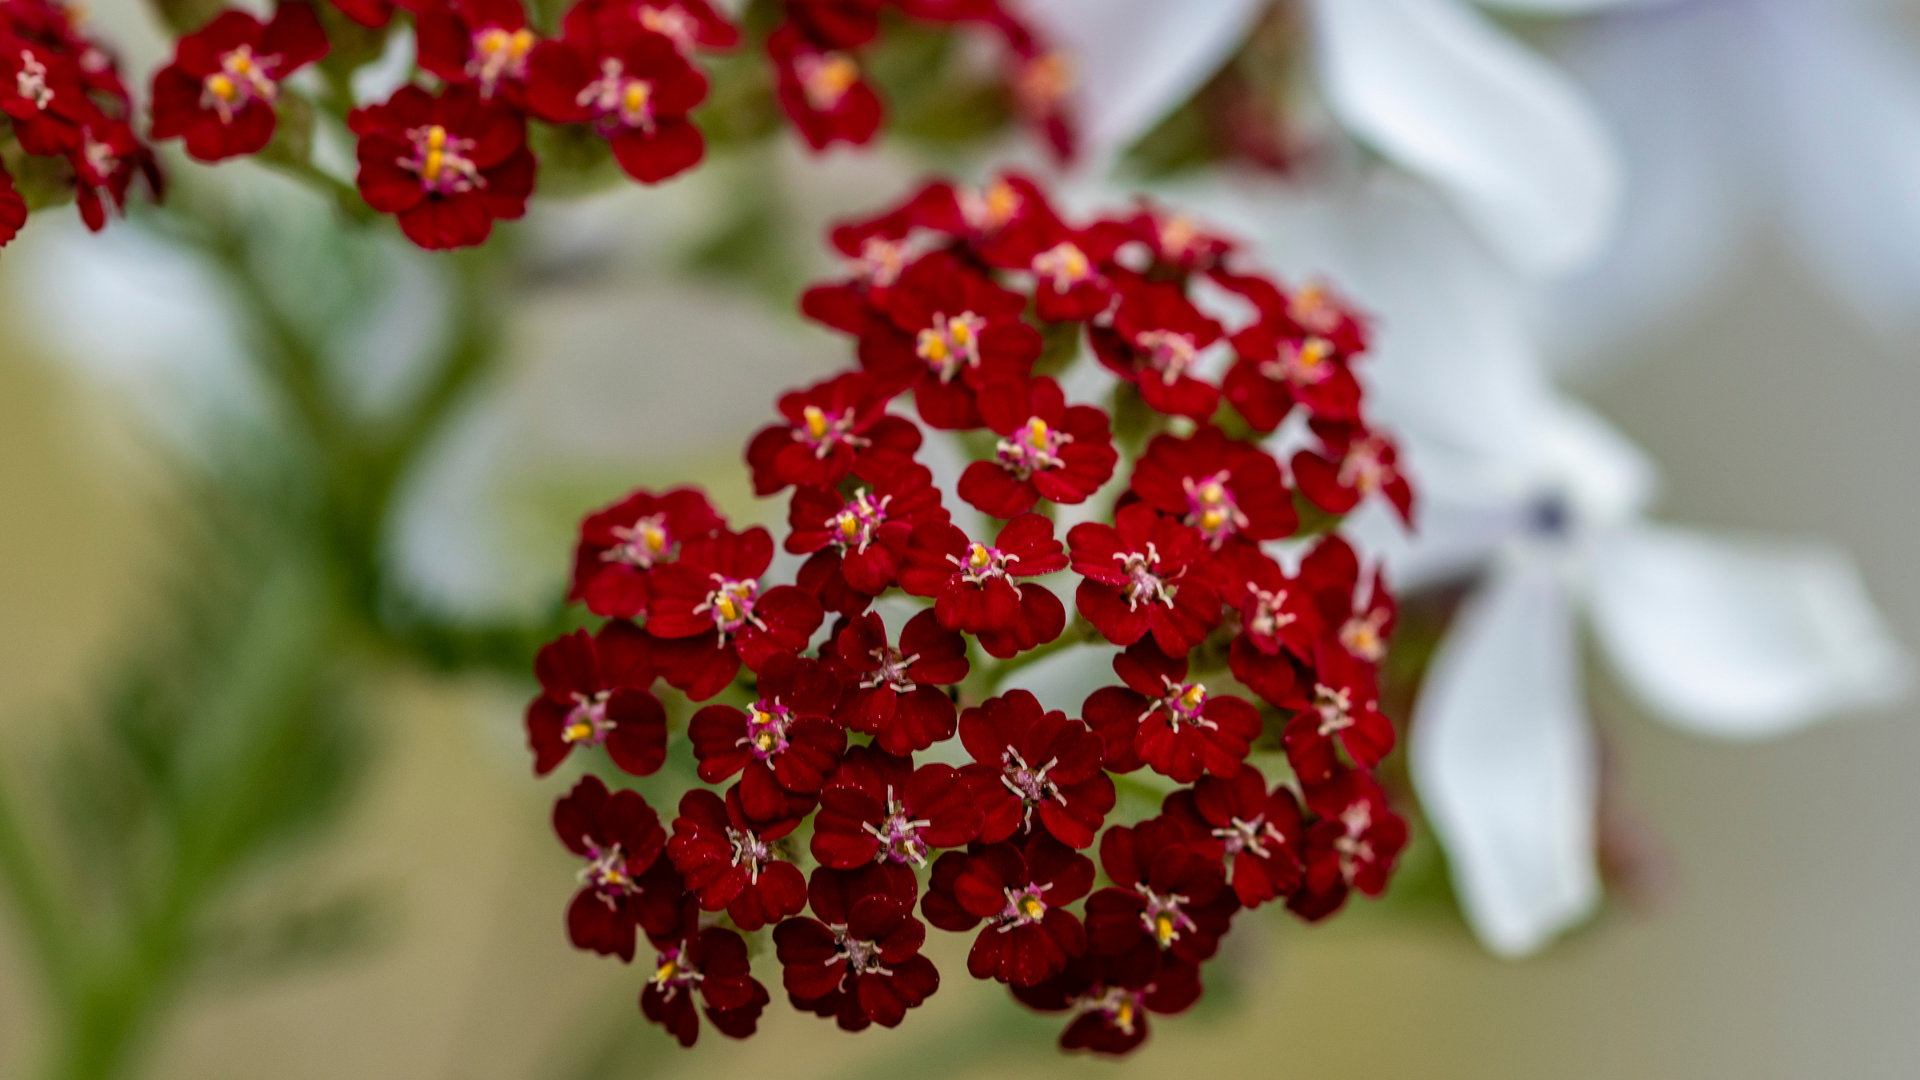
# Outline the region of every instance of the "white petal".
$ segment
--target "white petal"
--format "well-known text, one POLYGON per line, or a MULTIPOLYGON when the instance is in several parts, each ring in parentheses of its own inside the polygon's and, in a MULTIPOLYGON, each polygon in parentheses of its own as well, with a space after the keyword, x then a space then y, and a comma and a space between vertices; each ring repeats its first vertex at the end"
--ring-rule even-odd
POLYGON ((1754 57, 1753 85, 1770 99, 1761 145, 1773 154, 1793 238, 1814 267, 1863 315, 1890 329, 1920 323, 1920 59, 1899 44, 1895 26, 1870 24, 1846 3, 1763 4, 1755 15, 1765 54, 1754 57))
POLYGON ((1238 47, 1266 5, 1265 0, 1026 0, 1019 6, 1051 43, 1068 51, 1074 66, 1077 119, 1087 161, 1100 163, 1125 149, 1199 89, 1238 47))
POLYGON ((1908 673, 1905 654, 1883 624, 1854 565, 1844 553, 1818 546, 1763 545, 1664 527, 1640 526, 1596 540, 1591 555, 1591 609, 1600 638, 1625 680, 1651 710, 1696 733, 1726 737, 1771 736, 1839 712, 1892 701, 1905 691, 1908 673))
POLYGON ((1453 880, 1471 927, 1488 948, 1504 957, 1528 954, 1586 916, 1599 898, 1595 840, 1596 762, 1592 740, 1580 708, 1571 615, 1563 585, 1546 563, 1514 563, 1501 568, 1482 591, 1471 598, 1433 660, 1411 727, 1410 760, 1415 787, 1447 853, 1453 880))
POLYGON ((1559 72, 1456 0, 1318 0, 1316 6, 1323 77, 1330 105, 1343 124, 1391 158, 1439 185, 1482 234, 1518 268, 1549 275, 1573 268, 1596 252, 1611 231, 1621 181, 1610 138, 1575 87, 1559 72))
POLYGON ((1585 14, 1612 9, 1647 7, 1680 2, 1677 0, 1478 0, 1481 6, 1499 9, 1553 15, 1568 15, 1585 14))
POLYGON ((1537 445, 1544 481, 1568 501, 1568 507, 1583 530, 1606 528, 1632 520, 1650 508, 1659 488, 1659 470, 1654 461, 1599 415, 1570 397, 1556 396, 1543 403, 1537 445))
POLYGON ((1636 354, 1622 343, 1692 309, 1691 304, 1729 258, 1750 214, 1749 167, 1743 162, 1737 117, 1750 109, 1729 43, 1744 36, 1739 25, 1743 6, 1694 6, 1642 17, 1609 19, 1583 29, 1562 52, 1563 65, 1586 89, 1619 140, 1628 176, 1620 220, 1614 237, 1594 263, 1551 284, 1538 319, 1549 358, 1562 369, 1589 374, 1636 354))

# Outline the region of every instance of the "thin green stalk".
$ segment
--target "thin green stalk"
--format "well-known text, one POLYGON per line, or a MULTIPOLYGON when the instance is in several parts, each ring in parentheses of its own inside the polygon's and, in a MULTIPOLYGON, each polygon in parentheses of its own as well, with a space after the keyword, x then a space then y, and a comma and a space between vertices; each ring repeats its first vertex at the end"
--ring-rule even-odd
POLYGON ((4 889, 25 933, 25 937, 46 982, 56 995, 65 993, 70 979, 71 964, 68 944, 72 938, 67 908, 59 899, 39 857, 21 829, 4 777, 0 777, 0 886, 4 889))

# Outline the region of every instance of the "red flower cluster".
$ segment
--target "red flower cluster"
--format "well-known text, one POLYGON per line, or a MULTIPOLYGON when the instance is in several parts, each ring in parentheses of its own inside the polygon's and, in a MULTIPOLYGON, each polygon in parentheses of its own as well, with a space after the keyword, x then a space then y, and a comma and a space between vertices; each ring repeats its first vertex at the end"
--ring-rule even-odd
MULTIPOLYGON (((51 0, 0 0, 0 112, 8 122, 14 140, 27 156, 56 159, 61 180, 70 190, 88 228, 97 231, 105 226, 108 205, 122 210, 135 179, 144 179, 157 198, 162 184, 155 162, 130 125, 131 103, 114 57, 82 32, 76 10, 51 0)), ((27 219, 27 205, 4 166, 0 164, 0 247, 10 241, 27 219)))
MULTIPOLYGON (((537 161, 527 146, 530 121, 601 139, 626 175, 642 184, 660 183, 697 165, 706 154, 703 134, 690 117, 710 92, 700 55, 739 47, 743 32, 706 0, 575 0, 561 18, 559 36, 542 40, 521 0, 396 0, 414 24, 416 68, 428 85, 406 84, 386 101, 352 111, 347 124, 358 140, 358 190, 373 210, 395 215, 406 237, 429 250, 472 246, 488 238, 494 221, 520 218, 534 187, 537 161)), ((1064 158, 1072 149, 1064 112, 1065 64, 998 0, 782 0, 780 21, 762 41, 776 98, 800 135, 816 152, 836 143, 865 144, 880 128, 885 107, 862 73, 857 53, 880 36, 888 13, 924 24, 977 31, 1002 45, 1009 95, 1064 158)), ((68 9, 53 0, 0 0, 0 106, 25 153, 62 158, 88 226, 101 228, 107 200, 119 207, 137 174, 159 186, 151 155, 129 127, 130 103, 111 59, 75 29, 68 9)), ((331 52, 322 20, 305 0, 286 0, 268 21, 231 7, 177 41, 173 57, 153 78, 150 134, 155 139, 181 138, 190 157, 209 162, 260 153, 274 140, 284 98, 303 94, 286 80, 331 52)), ((331 0, 340 13, 364 27, 384 31, 395 16, 395 0, 331 0)), ((0 245, 11 239, 26 215, 12 177, 0 168, 0 245)))
MULTIPOLYGON (((1335 533, 1296 538, 1292 567, 1262 545, 1299 534, 1301 499, 1334 518, 1366 492, 1318 494, 1307 448, 1289 470, 1262 445, 1227 433, 1271 428, 1298 403, 1329 450, 1363 440, 1360 386, 1347 368, 1365 343, 1361 322, 1321 291, 1291 294, 1237 266, 1233 245, 1152 208, 1075 228, 1032 182, 1011 176, 975 193, 937 183, 885 216, 837 229, 835 243, 859 261, 854 278, 807 293, 804 311, 856 339, 860 368, 779 398, 779 420, 753 437, 745 455, 759 495, 789 491, 787 551, 809 557, 792 584, 767 582, 774 541, 764 528, 734 531, 697 491, 637 492, 583 521, 571 594, 607 622, 549 645, 537 665, 543 690, 527 713, 537 772, 551 770, 576 744, 603 745, 621 770, 644 775, 665 760, 668 725, 652 688, 657 677, 695 703, 685 731, 704 787, 685 793, 669 840, 639 797, 585 780, 555 813, 564 841, 590 864, 569 922, 581 947, 627 956, 643 930, 661 955, 643 1011, 691 1043, 699 1004, 723 1033, 748 1034, 767 1000, 736 934, 770 927, 783 985, 792 1004, 852 1029, 895 1025, 939 988, 939 974, 921 952, 927 926, 974 934, 968 973, 1005 983, 1032 1008, 1074 1012, 1062 1045, 1120 1054, 1145 1039, 1148 1013, 1178 1013, 1201 994, 1200 972, 1241 910, 1276 902, 1311 920, 1384 889, 1407 832, 1370 773, 1396 741, 1375 684, 1396 611, 1381 581, 1335 533), (1068 627, 1060 588, 1076 579, 1077 638, 1111 641, 1117 680, 1071 708, 998 683, 1068 627), (1108 411, 1067 401, 1056 380, 1035 372, 1044 336, 1088 335, 1093 359, 1115 374, 1115 404, 1150 421, 1116 442, 1108 411), (1146 768, 1178 785, 1148 821, 1114 821, 1117 775, 1146 768), (1260 370, 1255 341, 1313 355, 1334 374, 1296 385, 1260 370), (976 447, 977 458, 945 492, 917 457, 936 438, 976 447), (1058 536, 1052 512, 1103 497, 1117 509, 1058 536), (1293 777, 1274 785, 1247 759, 1257 749, 1284 755, 1293 777), (956 524, 955 496, 1000 520, 991 535, 956 524), (1244 311, 1209 311, 1226 294, 1245 298, 1244 311), (1095 890, 1094 848, 1110 886, 1095 890)), ((865 10, 858 4, 790 5, 828 28, 865 10)), ((1373 486, 1405 513, 1405 482, 1373 486)))

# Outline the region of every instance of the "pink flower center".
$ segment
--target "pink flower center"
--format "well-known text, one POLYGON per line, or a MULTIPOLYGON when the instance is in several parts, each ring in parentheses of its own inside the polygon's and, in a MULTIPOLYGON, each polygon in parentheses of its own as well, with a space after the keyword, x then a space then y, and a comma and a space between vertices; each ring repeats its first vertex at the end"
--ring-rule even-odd
POLYGON ((639 518, 632 527, 615 526, 611 531, 620 542, 602 553, 600 557, 603 561, 622 563, 647 570, 670 556, 671 538, 666 526, 666 515, 662 513, 639 518))
POLYGON ((1322 719, 1317 731, 1320 736, 1327 737, 1353 726, 1351 689, 1346 687, 1336 688, 1316 683, 1314 707, 1322 719))
POLYGON ((1078 1004, 1086 1013, 1101 1013, 1108 1025, 1129 1036, 1134 1033, 1140 1010, 1141 993, 1116 985, 1097 986, 1079 999, 1078 1004))
POLYGON ((1126 590, 1130 612, 1142 604, 1164 604, 1171 608, 1173 600, 1166 581, 1155 571, 1160 561, 1156 545, 1148 541, 1145 552, 1117 552, 1113 557, 1121 562, 1122 571, 1128 575, 1126 590))
POLYGON ((21 67, 16 76, 16 91, 18 96, 29 101, 40 111, 46 110, 56 95, 47 83, 48 69, 29 49, 22 49, 20 53, 21 67))
POLYGON ((638 9, 637 16, 641 27, 670 39, 681 53, 690 52, 696 46, 699 21, 678 4, 663 8, 642 3, 638 9))
POLYGON ((1334 849, 1338 855, 1343 879, 1351 885, 1362 866, 1373 863, 1375 855, 1370 843, 1364 838, 1371 826, 1371 811, 1367 802, 1361 801, 1351 805, 1342 812, 1341 821, 1346 833, 1334 840, 1334 849))
POLYGON ((751 830, 743 831, 728 828, 727 833, 731 848, 732 865, 746 867, 750 882, 757 883, 758 876, 764 866, 774 860, 772 846, 751 830))
POLYGON ((1057 292, 1066 293, 1076 286, 1092 279, 1093 275, 1091 263, 1083 251, 1070 241, 1064 241, 1034 256, 1031 266, 1032 271, 1038 278, 1050 280, 1052 288, 1057 292))
POLYGON ((1047 774, 1058 763, 1057 758, 1051 759, 1037 769, 1032 768, 1017 750, 1010 747, 1003 752, 1003 768, 1002 783, 1023 802, 1023 824, 1030 828, 1034 809, 1049 801, 1065 807, 1068 802, 1059 787, 1047 774))
POLYGON ((1077 84, 1077 74, 1070 56, 1064 52, 1056 50, 1036 57, 1021 65, 1015 77, 1014 89, 1023 108, 1029 113, 1044 114, 1060 103, 1077 84))
POLYGON ((1042 897, 1043 893, 1051 888, 1051 884, 1030 883, 1019 889, 1009 886, 1003 888, 1007 902, 1005 908, 996 918, 998 932, 1002 933, 1042 922, 1048 907, 1042 897))
POLYGON ((977 232, 990 233, 1006 227, 1022 210, 1026 202, 1017 188, 1003 180, 997 180, 980 190, 962 189, 958 194, 958 203, 964 219, 970 228, 977 232))
POLYGON ((899 278, 907 262, 906 246, 902 243, 877 236, 866 238, 862 244, 860 253, 853 270, 855 277, 874 286, 883 288, 891 285, 899 278))
POLYGON ((1383 630, 1387 615, 1386 608, 1380 608, 1364 616, 1355 615, 1344 623, 1339 633, 1339 638, 1343 646, 1354 655, 1376 664, 1385 658, 1386 648, 1383 630))
POLYGON ((1259 364, 1259 371, 1268 378, 1298 387, 1315 386, 1325 381, 1334 374, 1333 347, 1325 338, 1314 336, 1299 344, 1288 341, 1280 344, 1278 358, 1259 364))
POLYGON ((969 544, 965 558, 950 554, 946 558, 959 569, 959 575, 967 584, 980 585, 993 578, 1011 578, 1008 565, 1019 561, 1019 557, 973 541, 969 544))
POLYGON ((843 553, 850 551, 863 554, 873 541, 878 527, 886 521, 886 508, 893 496, 885 496, 876 501, 870 489, 861 488, 829 522, 832 528, 833 541, 843 553))
POLYGON ((680 947, 676 946, 658 954, 655 971, 649 981, 661 990, 669 1001, 683 988, 690 990, 705 977, 691 962, 680 947))
POLYGON ((626 74, 622 61, 614 57, 604 57, 600 64, 600 76, 586 84, 575 97, 575 104, 591 111, 598 127, 603 131, 619 129, 636 130, 651 133, 655 130, 653 103, 654 88, 650 81, 631 77, 626 74))
POLYGON ((576 703, 566 718, 562 731, 562 739, 569 744, 585 742, 591 745, 599 745, 614 726, 607 713, 611 691, 601 691, 592 695, 576 692, 573 696, 576 703))
POLYGON ((451 135, 443 125, 432 124, 408 130, 405 135, 413 143, 414 153, 412 157, 399 159, 397 164, 419 176, 423 189, 430 193, 444 195, 460 194, 486 187, 486 179, 468 155, 476 145, 476 140, 451 135))
POLYGON ((925 865, 930 847, 919 835, 920 831, 930 825, 931 821, 924 819, 913 819, 904 805, 894 797, 893 790, 889 786, 884 820, 880 824, 864 823, 863 828, 880 842, 880 848, 876 855, 876 861, 890 860, 900 864, 925 865))
POLYGON ((1204 710, 1208 700, 1208 694, 1203 684, 1177 684, 1162 676, 1167 693, 1141 716, 1142 721, 1157 710, 1165 709, 1168 714, 1168 724, 1176 732, 1186 728, 1217 729, 1218 725, 1204 716, 1204 710))
POLYGON ((790 746, 786 733, 794 720, 789 708, 779 703, 762 699, 748 707, 747 734, 735 744, 744 745, 754 758, 763 762, 777 756, 790 746))
POLYGON ((1145 882, 1135 884, 1135 889, 1146 902, 1140 916, 1142 925, 1162 949, 1166 948, 1179 939, 1181 932, 1194 929, 1197 925, 1181 908, 1189 899, 1181 894, 1170 893, 1163 895, 1153 891, 1145 882))
POLYGON ((766 629, 765 624, 754 613, 758 589, 758 581, 730 579, 716 573, 709 576, 715 587, 708 595, 705 601, 694 609, 696 614, 709 614, 723 641, 729 636, 739 633, 749 626, 762 630, 766 629))
POLYGON ((836 959, 844 959, 850 972, 857 975, 869 973, 890 976, 893 972, 881 964, 879 943, 870 940, 851 937, 846 926, 837 924, 830 927, 835 936, 836 959))
POLYGON ((268 69, 277 67, 281 57, 256 58, 250 46, 242 44, 222 55, 220 59, 220 70, 208 75, 203 81, 201 108, 214 110, 223 124, 230 123, 236 114, 255 99, 271 106, 277 96, 278 84, 267 73, 268 69))
POLYGON ((1394 468, 1383 460, 1386 444, 1376 436, 1368 436, 1353 443, 1348 449, 1342 461, 1337 478, 1339 484, 1366 494, 1377 492, 1394 476, 1394 468))
POLYGON ((1188 502, 1188 510, 1185 523, 1198 529, 1212 548, 1218 549, 1227 538, 1250 525, 1250 519, 1237 505, 1237 500, 1228 485, 1230 472, 1224 470, 1198 481, 1191 477, 1183 477, 1182 483, 1188 502))
POLYGON ((1192 219, 1184 215, 1174 215, 1160 222, 1157 231, 1157 239, 1163 261, 1178 263, 1185 261, 1204 250, 1207 245, 1208 238, 1192 219))
POLYGON ((896 649, 884 645, 869 651, 879 664, 860 684, 862 689, 873 689, 884 685, 901 694, 910 693, 918 686, 910 677, 907 669, 919 660, 919 655, 904 656, 896 649))
POLYGON ((832 112, 838 109, 848 94, 861 81, 857 64, 842 52, 808 52, 795 56, 794 69, 809 107, 816 112, 832 112))
POLYGON ((943 314, 935 314, 932 327, 919 331, 915 352, 942 383, 949 383, 962 364, 976 368, 981 364, 980 336, 986 326, 986 320, 969 310, 950 318, 943 314))
POLYGON ((478 83, 482 97, 491 97, 502 80, 510 79, 520 80, 526 78, 528 57, 536 41, 532 32, 524 28, 510 31, 499 26, 489 26, 473 34, 471 40, 471 56, 465 72, 478 83))
POLYGON ((1295 324, 1315 335, 1330 336, 1338 330, 1342 321, 1342 314, 1323 285, 1316 283, 1307 286, 1295 293, 1288 301, 1288 316, 1295 324))
POLYGON ((1198 348, 1192 335, 1161 329, 1142 331, 1134 338, 1134 345, 1145 353, 1148 366, 1159 373, 1162 383, 1169 386, 1178 381, 1198 358, 1198 348))
POLYGON ((1271 638, 1299 619, 1297 615, 1284 609, 1290 593, 1285 589, 1267 591, 1250 582, 1247 586, 1250 597, 1253 601, 1253 613, 1246 621, 1247 631, 1254 636, 1271 638))
POLYGON ((1270 841, 1276 845, 1283 845, 1285 841, 1283 834, 1273 825, 1265 822, 1264 813, 1246 821, 1234 816, 1229 826, 1213 829, 1210 834, 1221 839, 1225 853, 1230 857, 1246 850, 1260 858, 1268 858, 1271 853, 1265 844, 1270 841))
POLYGON ((1059 447, 1073 441, 1071 435, 1052 428, 1038 416, 1029 418, 1023 430, 1015 436, 999 439, 996 450, 996 461, 1022 481, 1029 479, 1034 473, 1048 469, 1064 467, 1065 462, 1059 455, 1059 447))
POLYGON ((578 879, 596 891, 602 901, 610 907, 616 906, 618 899, 634 891, 634 883, 627 871, 627 859, 620 845, 616 843, 604 849, 588 837, 582 839, 588 851, 589 864, 579 872, 578 879))
POLYGON ((855 409, 849 407, 836 414, 830 414, 816 405, 806 405, 803 410, 801 423, 790 425, 794 438, 804 445, 812 446, 816 459, 824 459, 838 445, 857 447, 868 446, 871 441, 851 433, 857 421, 855 409))

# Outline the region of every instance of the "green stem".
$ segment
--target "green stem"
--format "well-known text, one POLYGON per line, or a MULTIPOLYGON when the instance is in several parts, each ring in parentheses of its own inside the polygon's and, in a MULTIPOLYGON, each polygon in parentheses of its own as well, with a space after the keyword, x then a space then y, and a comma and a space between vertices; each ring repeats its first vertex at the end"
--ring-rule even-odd
POLYGON ((0 785, 0 880, 18 917, 34 957, 50 989, 57 995, 65 993, 72 978, 68 944, 72 939, 66 908, 59 900, 53 886, 19 824, 9 792, 0 785))
POLYGON ((1101 640, 1101 635, 1091 624, 1077 617, 1058 638, 1014 657, 999 661, 986 668, 983 680, 984 697, 997 693, 1003 682, 1017 672, 1033 665, 1057 653, 1079 645, 1101 640))

